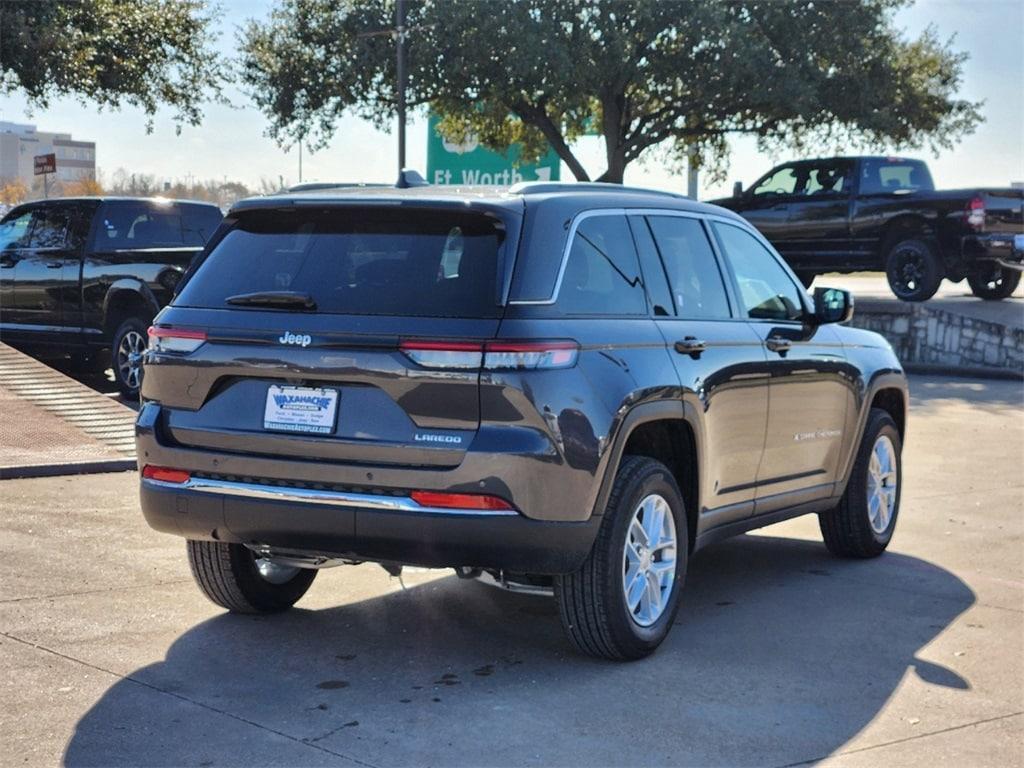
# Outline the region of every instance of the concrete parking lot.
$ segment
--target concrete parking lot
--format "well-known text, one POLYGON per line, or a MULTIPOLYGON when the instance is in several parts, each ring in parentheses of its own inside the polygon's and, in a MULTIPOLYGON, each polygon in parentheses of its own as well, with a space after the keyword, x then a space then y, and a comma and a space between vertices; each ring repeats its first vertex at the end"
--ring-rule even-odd
POLYGON ((231 617, 204 600, 191 583, 181 541, 149 531, 137 510, 135 473, 0 482, 0 686, 0 763, 11 765, 400 765, 790 765, 821 761, 831 765, 1020 765, 1024 760, 1024 397, 1020 382, 915 377, 901 518, 890 552, 874 562, 839 561, 825 553, 813 518, 798 519, 706 549, 693 560, 677 627, 659 652, 641 663, 612 664, 576 657, 562 638, 554 603, 544 598, 508 594, 440 572, 406 573, 403 585, 372 564, 324 571, 294 612, 269 618, 231 617))

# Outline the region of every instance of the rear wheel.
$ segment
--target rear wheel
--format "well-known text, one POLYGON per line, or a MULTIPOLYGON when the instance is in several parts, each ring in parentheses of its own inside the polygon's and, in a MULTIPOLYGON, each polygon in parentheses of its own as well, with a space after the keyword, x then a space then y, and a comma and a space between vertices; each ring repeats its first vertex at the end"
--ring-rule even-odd
POLYGON ((819 522, 824 541, 830 552, 840 557, 868 558, 877 556, 885 550, 892 537, 898 517, 902 474, 901 463, 901 440, 895 423, 888 412, 872 408, 848 485, 840 503, 835 509, 819 515, 819 522))
POLYGON ((194 579, 202 591, 212 602, 235 613, 252 614, 280 612, 293 606, 308 590, 316 575, 316 570, 283 566, 261 556, 241 544, 188 540, 187 545, 188 558, 194 579))
POLYGON ((130 317, 119 325, 113 337, 111 349, 111 365, 116 383, 120 391, 125 397, 134 398, 138 396, 143 374, 142 362, 147 343, 148 322, 140 317, 130 317))
POLYGON ((584 654, 615 660, 638 659, 652 653, 667 636, 679 607, 679 596, 685 576, 688 556, 688 531, 682 498, 671 472, 661 462, 645 457, 626 457, 618 471, 593 549, 578 572, 555 578, 555 592, 564 629, 573 645, 584 654))
POLYGON ((1021 272, 999 267, 992 267, 968 276, 967 280, 974 296, 987 300, 1000 300, 1010 297, 1021 281, 1021 272))
POLYGON ((908 238, 898 242, 890 249, 886 259, 886 273, 891 290, 900 300, 917 302, 924 301, 932 297, 938 289, 944 276, 944 267, 933 243, 928 240, 917 238, 908 238))

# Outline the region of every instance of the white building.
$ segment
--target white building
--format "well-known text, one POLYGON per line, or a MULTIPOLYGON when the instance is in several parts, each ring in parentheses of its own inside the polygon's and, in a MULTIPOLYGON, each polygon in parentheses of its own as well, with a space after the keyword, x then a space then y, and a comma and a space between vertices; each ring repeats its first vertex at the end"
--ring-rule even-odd
POLYGON ((56 157, 56 173, 50 176, 50 181, 70 182, 87 178, 96 179, 95 142, 72 140, 70 133, 56 133, 39 131, 35 125, 0 121, 0 183, 7 183, 19 178, 29 190, 39 183, 40 177, 34 175, 33 156, 53 153, 56 157))

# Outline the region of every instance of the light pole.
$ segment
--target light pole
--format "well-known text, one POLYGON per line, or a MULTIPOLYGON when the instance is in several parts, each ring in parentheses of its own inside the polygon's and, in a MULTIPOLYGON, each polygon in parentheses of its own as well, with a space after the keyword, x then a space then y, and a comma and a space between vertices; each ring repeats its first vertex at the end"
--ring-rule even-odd
POLYGON ((397 77, 397 105, 398 127, 398 170, 400 175, 406 164, 406 84, 407 78, 405 48, 406 35, 405 18, 405 0, 396 0, 396 25, 397 59, 396 63, 397 77))

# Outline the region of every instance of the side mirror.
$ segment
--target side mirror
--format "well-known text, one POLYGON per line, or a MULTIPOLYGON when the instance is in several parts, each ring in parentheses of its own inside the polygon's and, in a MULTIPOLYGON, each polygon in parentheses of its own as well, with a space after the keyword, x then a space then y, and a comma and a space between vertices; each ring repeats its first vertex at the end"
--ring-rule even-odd
POLYGON ((819 287, 814 289, 814 319, 818 324, 839 323, 847 322, 852 318, 854 309, 854 300, 852 295, 849 291, 832 288, 819 287))
POLYGON ((739 198, 743 196, 743 187, 741 181, 735 181, 733 188, 733 198, 739 198))

